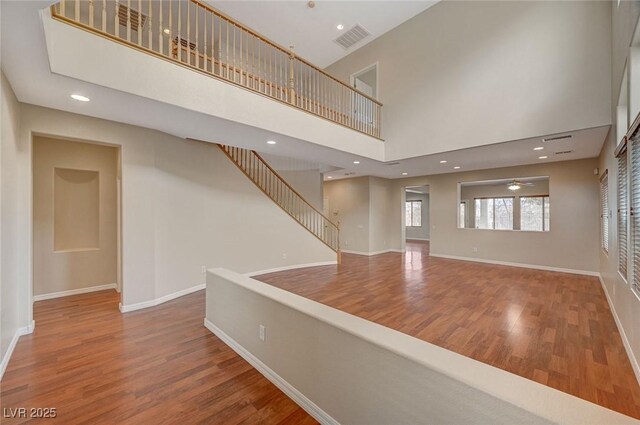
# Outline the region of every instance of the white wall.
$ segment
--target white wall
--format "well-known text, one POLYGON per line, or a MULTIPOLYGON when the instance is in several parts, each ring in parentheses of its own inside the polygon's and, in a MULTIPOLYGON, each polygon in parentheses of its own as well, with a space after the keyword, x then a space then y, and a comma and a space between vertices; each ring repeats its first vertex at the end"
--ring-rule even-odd
POLYGON ((20 232, 21 224, 28 220, 29 210, 24 205, 29 193, 27 187, 19 178, 20 173, 26 171, 24 163, 29 157, 20 144, 19 133, 21 107, 3 73, 0 73, 1 85, 0 93, 1 109, 1 141, 0 156, 1 160, 0 189, 0 250, 1 254, 0 269, 0 339, 0 378, 3 372, 18 331, 29 325, 29 314, 27 310, 27 288, 26 284, 30 272, 27 266, 29 255, 26 250, 30 232, 20 232))
POLYGON ((343 250, 369 253, 370 198, 369 187, 369 177, 361 177, 331 182, 327 181, 324 185, 324 197, 328 199, 329 207, 329 218, 340 224, 340 248, 343 250))
POLYGON ((352 73, 378 61, 379 99, 384 105, 382 131, 385 141, 386 161, 550 134, 610 124, 611 14, 609 2, 578 1, 512 1, 443 1, 328 67, 327 71, 346 81, 352 73))
MULTIPOLYGON (((584 160, 569 161, 429 176, 395 180, 394 195, 396 202, 401 203, 402 192, 406 186, 428 185, 430 200, 430 250, 432 255, 442 255, 508 262, 581 271, 596 274, 598 269, 599 214, 598 209, 598 177, 593 175, 593 171, 598 165, 597 158, 584 160), (549 188, 551 211, 550 232, 499 231, 478 229, 458 229, 458 203, 457 186, 459 182, 509 178, 515 177, 550 176, 549 188), (474 253, 473 248, 479 249, 474 253)), ((392 227, 379 230, 388 233, 399 227, 401 218, 394 216, 387 222, 392 227)))
MULTIPOLYGON (((608 254, 599 249, 599 269, 613 313, 616 318, 626 348, 636 375, 640 379, 640 301, 618 272, 618 226, 617 205, 618 200, 617 191, 617 161, 613 154, 619 141, 617 134, 626 134, 626 128, 612 128, 604 144, 599 160, 600 171, 608 170, 609 196, 609 205, 612 213, 609 219, 609 250, 608 254)), ((611 5, 613 16, 613 68, 611 84, 612 92, 617 93, 628 90, 627 86, 621 88, 624 77, 624 70, 629 56, 632 39, 640 14, 640 2, 620 2, 619 7, 615 1, 611 5)), ((616 123, 617 105, 617 99, 613 100, 611 107, 612 120, 616 123)), ((636 86, 640 76, 636 74, 636 86)), ((627 126, 637 117, 633 116, 627 126)))
MULTIPOLYGON (((24 278, 18 280, 21 288, 30 286, 31 276, 30 253, 31 249, 29 220, 31 172, 31 133, 119 145, 122 157, 122 209, 123 305, 128 306, 148 302, 205 283, 201 268, 221 265, 240 272, 247 272, 303 263, 335 261, 335 254, 284 213, 242 174, 215 145, 181 139, 156 131, 29 105, 22 105, 22 123, 18 140, 19 150, 25 154, 16 161, 16 178, 24 194, 14 205, 26 213, 14 228, 24 243, 16 246, 15 252, 24 259, 19 266, 24 278)), ((30 304, 31 288, 28 295, 18 305, 30 304)))
POLYGON ((546 386, 449 351, 426 342, 269 285, 225 270, 210 270, 207 275, 206 326, 254 364, 263 373, 309 410, 323 423, 362 424, 540 424, 589 425, 638 423, 634 419, 546 386), (265 341, 259 340, 259 324, 266 326, 265 341))
POLYGON ((429 207, 429 194, 421 194, 406 192, 406 201, 415 200, 422 201, 422 227, 415 227, 409 226, 405 222, 406 230, 406 239, 419 239, 428 240, 430 236, 429 207))

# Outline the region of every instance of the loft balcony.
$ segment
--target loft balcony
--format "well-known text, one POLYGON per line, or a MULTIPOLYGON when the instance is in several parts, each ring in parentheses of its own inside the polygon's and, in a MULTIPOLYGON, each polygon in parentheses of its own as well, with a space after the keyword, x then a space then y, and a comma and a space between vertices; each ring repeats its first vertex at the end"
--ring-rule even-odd
POLYGON ((332 76, 295 54, 293 50, 282 47, 208 5, 196 0, 89 0, 62 0, 51 7, 51 15, 55 19, 190 69, 227 83, 232 84, 377 139, 381 139, 382 104, 376 100, 332 76))

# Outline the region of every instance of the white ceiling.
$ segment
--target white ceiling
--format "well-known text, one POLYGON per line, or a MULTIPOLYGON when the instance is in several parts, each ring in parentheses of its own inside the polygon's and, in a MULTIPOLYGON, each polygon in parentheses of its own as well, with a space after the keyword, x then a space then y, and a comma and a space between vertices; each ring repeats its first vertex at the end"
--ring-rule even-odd
MULTIPOLYGON (((12 1, 1 0, 1 59, 2 69, 14 89, 17 97, 22 102, 154 129, 182 137, 191 137, 184 129, 203 124, 203 117, 190 111, 129 94, 90 84, 50 72, 43 31, 38 11, 49 5, 51 1, 12 1), (88 103, 82 103, 71 100, 68 95, 73 92, 88 93, 93 100, 88 103)), ((399 160, 397 165, 371 160, 326 147, 274 134, 251 133, 242 147, 249 148, 272 155, 291 158, 303 161, 281 162, 280 167, 291 169, 303 169, 311 167, 324 171, 334 179, 371 175, 394 179, 398 178, 475 170, 538 163, 598 157, 610 126, 588 129, 569 129, 574 138, 543 144, 541 139, 552 135, 540 135, 530 139, 513 141, 434 155, 399 160), (271 138, 278 140, 277 145, 267 145, 265 141, 271 138), (573 150, 569 155, 555 155, 556 151, 573 150), (535 146, 545 146, 545 151, 532 151, 535 146), (548 159, 537 159, 544 154, 548 159), (352 164, 356 159, 360 164, 352 164), (440 160, 448 160, 444 165, 440 160), (457 171, 453 166, 461 166, 457 171)))
POLYGON ((532 138, 506 142, 438 154, 406 159, 389 163, 382 163, 366 159, 358 159, 360 164, 351 164, 343 169, 331 172, 325 174, 325 179, 337 179, 369 175, 387 178, 398 178, 439 174, 549 162, 572 160, 597 157, 600 152, 610 126, 599 127, 566 132, 561 134, 571 134, 573 138, 544 143, 542 139, 554 135, 542 135, 532 138), (573 151, 566 154, 555 154, 563 151, 573 151), (533 149, 537 147, 545 148, 539 151, 533 149), (548 157, 540 159, 541 155, 548 157))
POLYGON ((317 66, 324 68, 361 47, 437 3, 437 0, 426 1, 422 0, 366 1, 368 0, 342 1, 316 0, 314 8, 309 8, 306 0, 282 1, 222 1, 206 0, 210 5, 251 28, 284 47, 295 46, 296 53, 317 66), (347 50, 332 41, 357 24, 362 26, 372 34, 347 50), (344 25, 342 32, 336 28, 338 24, 344 25))

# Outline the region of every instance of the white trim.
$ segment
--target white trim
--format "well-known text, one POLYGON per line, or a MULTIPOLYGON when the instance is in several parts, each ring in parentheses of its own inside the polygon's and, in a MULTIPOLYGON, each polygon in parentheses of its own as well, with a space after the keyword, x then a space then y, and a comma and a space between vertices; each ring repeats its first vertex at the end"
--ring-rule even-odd
POLYGON ((298 390, 246 349, 206 318, 204 320, 204 326, 214 334, 276 386, 297 404, 301 407, 315 419, 322 424, 331 425, 339 425, 339 422, 306 397, 298 390))
POLYGON ((397 249, 389 249, 385 250, 372 252, 352 251, 348 250, 341 250, 342 253, 353 254, 358 255, 371 256, 392 252, 396 252, 401 253, 405 252, 405 250, 397 249))
POLYGON ((282 271, 290 270, 294 269, 314 267, 322 266, 335 265, 337 264, 337 260, 333 260, 331 261, 319 262, 302 264, 286 266, 269 269, 250 272, 244 274, 244 276, 252 277, 255 276, 282 271))
POLYGON ((30 334, 34 331, 35 327, 35 321, 33 321, 27 326, 16 329, 15 333, 0 363, 0 380, 1 380, 7 367, 14 350, 20 337, 21 336, 30 334))
POLYGON ((119 304, 119 309, 121 313, 125 313, 146 308, 155 306, 185 295, 201 290, 205 289, 206 284, 201 284, 189 288, 166 295, 159 298, 148 301, 127 305, 119 304))
POLYGON ((422 238, 410 237, 406 237, 406 240, 413 240, 426 241, 430 241, 430 239, 428 238, 422 238))
POLYGON ((571 269, 540 265, 529 264, 509 262, 494 260, 469 257, 465 257, 441 254, 435 254, 431 253, 430 256, 435 257, 455 260, 477 262, 484 263, 507 266, 516 267, 549 271, 567 273, 591 276, 597 277, 601 275, 598 272, 594 271, 571 269))
POLYGON ((38 295, 33 296, 33 302, 51 299, 73 295, 88 293, 98 291, 113 289, 117 290, 117 283, 111 283, 113 284, 108 284, 70 290, 51 293, 38 295))
POLYGON ((599 279, 607 300, 619 332, 628 357, 637 380, 640 384, 640 367, 634 354, 621 322, 614 307, 612 300, 609 295, 607 288, 601 275, 598 275, 599 279))

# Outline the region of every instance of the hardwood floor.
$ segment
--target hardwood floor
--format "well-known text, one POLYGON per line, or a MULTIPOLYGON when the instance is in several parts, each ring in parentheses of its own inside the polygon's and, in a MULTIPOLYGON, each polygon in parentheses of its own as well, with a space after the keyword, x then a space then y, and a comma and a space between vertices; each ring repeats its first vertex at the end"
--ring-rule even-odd
POLYGON ((407 253, 388 253, 370 257, 344 254, 341 267, 327 266, 293 270, 262 275, 258 279, 297 294, 408 334, 445 348, 636 418, 640 418, 640 390, 598 278, 593 277, 435 258, 428 255, 428 242, 407 242, 407 253))
MULTIPOLYGON (((41 419, 41 423, 86 424, 313 424, 318 423, 246 362, 204 327, 205 303, 204 290, 155 307, 125 314, 118 312, 119 295, 113 290, 36 302, 34 309, 36 329, 34 334, 21 337, 0 385, 0 402, 3 412, 20 407, 56 408, 57 418, 41 419)), ((1 424, 37 423, 37 420, 4 418, 0 416, 1 424)))

